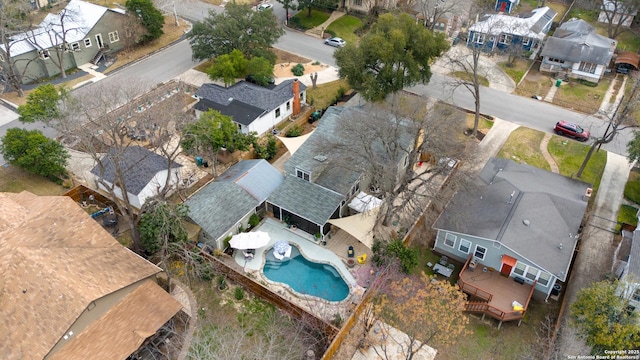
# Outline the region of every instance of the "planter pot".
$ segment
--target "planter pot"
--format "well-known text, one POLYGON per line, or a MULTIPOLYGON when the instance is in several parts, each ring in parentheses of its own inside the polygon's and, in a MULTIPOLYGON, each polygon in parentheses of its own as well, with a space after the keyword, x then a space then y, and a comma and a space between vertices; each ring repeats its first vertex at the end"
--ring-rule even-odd
POLYGON ((355 265, 355 260, 351 259, 348 259, 347 261, 347 265, 349 268, 353 268, 355 265))

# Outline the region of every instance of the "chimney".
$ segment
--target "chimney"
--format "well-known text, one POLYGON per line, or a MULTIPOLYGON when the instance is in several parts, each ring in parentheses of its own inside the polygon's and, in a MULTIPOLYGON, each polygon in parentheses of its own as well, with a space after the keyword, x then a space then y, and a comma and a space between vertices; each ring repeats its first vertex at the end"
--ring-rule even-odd
POLYGON ((300 113, 300 109, 301 105, 300 102, 300 98, 299 81, 295 78, 292 85, 294 98, 293 103, 293 111, 292 116, 296 116, 300 113))

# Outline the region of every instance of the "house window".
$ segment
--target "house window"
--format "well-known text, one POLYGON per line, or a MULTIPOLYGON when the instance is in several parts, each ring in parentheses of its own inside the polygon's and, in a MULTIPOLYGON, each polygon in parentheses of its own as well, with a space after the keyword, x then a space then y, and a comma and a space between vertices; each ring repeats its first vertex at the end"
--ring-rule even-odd
POLYGON ((528 279, 533 281, 534 280, 537 278, 539 271, 538 269, 531 267, 529 267, 526 273, 525 277, 528 279))
POLYGON ((353 0, 353 4, 356 6, 362 6, 362 0, 353 0))
POLYGON ((594 74, 597 67, 597 65, 592 63, 585 62, 581 62, 579 67, 579 71, 587 72, 593 74, 594 74))
POLYGON ((530 38, 525 37, 525 38, 522 39, 522 45, 529 45, 530 43, 530 38))
POLYGON ((50 55, 48 50, 42 50, 38 52, 40 53, 39 54, 41 59, 45 60, 50 58, 50 55))
POLYGON ((300 94, 300 98, 301 102, 303 102, 304 104, 305 100, 304 97, 305 93, 303 92, 301 93, 300 94))
POLYGON ((452 234, 447 233, 445 236, 444 243, 447 246, 452 248, 455 246, 456 236, 452 234))
POLYGON ((466 254, 468 254, 470 250, 471 245, 471 241, 465 239, 461 239, 459 247, 459 251, 463 252, 466 254))
POLYGON ((632 298, 635 301, 640 302, 640 288, 636 288, 634 292, 632 298))
POLYGON ((286 104, 286 109, 288 112, 291 108, 291 103, 288 101, 286 104))
POLYGON ((522 276, 523 277, 527 267, 525 264, 521 263, 518 262, 513 270, 513 273, 522 276))
POLYGON ((484 34, 474 33, 473 38, 473 42, 475 42, 477 44, 483 44, 485 40, 485 36, 484 34))
POLYGON ((544 286, 547 286, 549 283, 551 276, 551 275, 545 272, 541 271, 538 278, 538 283, 544 286))
POLYGON ((77 42, 71 44, 71 50, 74 51, 80 51, 80 44, 77 42))
POLYGON ((119 36, 117 31, 112 32, 108 33, 110 43, 118 42, 119 40, 119 36))
POLYGON ((360 180, 358 180, 354 185, 352 188, 351 194, 352 196, 356 194, 360 189, 360 180))
POLYGON ((92 46, 92 43, 90 38, 86 38, 85 40, 84 38, 84 42, 85 48, 87 48, 92 46))
POLYGON ((276 119, 277 117, 278 119, 281 115, 281 113, 280 108, 277 108, 275 112, 276 119))
POLYGON ((510 44, 512 39, 512 35, 508 34, 501 34, 499 38, 499 43, 508 45, 509 44, 510 44))
POLYGON ((307 172, 297 169, 296 170, 296 175, 297 177, 302 179, 306 181, 309 181, 310 177, 310 174, 307 172))
POLYGON ((562 64, 566 61, 560 59, 554 58, 549 58, 549 62, 553 62, 562 64))
POLYGON ((484 260, 487 248, 486 250, 486 248, 479 245, 476 245, 474 255, 474 257, 478 258, 480 260, 484 260))

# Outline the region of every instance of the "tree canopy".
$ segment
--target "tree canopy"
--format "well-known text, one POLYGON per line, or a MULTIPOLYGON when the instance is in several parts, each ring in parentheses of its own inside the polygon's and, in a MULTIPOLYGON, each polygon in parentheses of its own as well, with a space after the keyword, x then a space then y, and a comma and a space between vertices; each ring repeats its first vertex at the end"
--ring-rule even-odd
POLYGON ((143 35, 142 42, 148 42, 156 39, 163 35, 164 17, 160 11, 154 6, 151 0, 127 0, 125 4, 127 10, 132 14, 136 14, 147 31, 147 34, 143 35))
POLYGON ((247 70, 248 60, 243 55, 241 51, 235 49, 230 53, 221 55, 215 58, 212 65, 207 69, 207 73, 210 79, 216 81, 214 80, 222 79, 227 87, 235 83, 235 79, 244 76, 247 70))
POLYGON ((208 16, 202 21, 195 22, 188 36, 192 49, 192 57, 196 60, 204 60, 231 53, 235 49, 240 50, 246 58, 250 59, 255 56, 269 57, 265 56, 265 52, 269 52, 271 47, 284 33, 272 11, 253 11, 249 5, 230 2, 225 7, 225 11, 219 14, 211 10, 208 16))
POLYGON ((2 139, 0 146, 0 151, 9 163, 20 167, 27 171, 44 177, 53 178, 66 174, 67 159, 70 157, 63 145, 55 141, 44 136, 40 130, 27 130, 19 128, 10 128, 2 139))
POLYGON ((637 313, 628 309, 630 298, 636 291, 628 291, 618 294, 617 288, 624 288, 630 284, 615 282, 601 281, 579 291, 576 300, 571 306, 571 314, 573 318, 573 322, 577 329, 579 334, 584 337, 588 345, 592 346, 592 354, 602 354, 606 350, 630 349, 637 346, 640 335, 640 328, 637 324, 638 317, 637 313))
POLYGON ((20 122, 31 123, 38 121, 46 121, 59 118, 61 116, 61 112, 58 106, 59 101, 66 97, 67 92, 63 87, 60 92, 53 84, 48 84, 44 85, 40 85, 29 94, 27 98, 27 102, 23 105, 20 105, 17 110, 20 122))
POLYGON ((416 24, 415 20, 406 13, 381 15, 368 34, 364 36, 358 44, 349 43, 344 47, 337 50, 334 54, 339 69, 339 76, 344 79, 368 101, 379 101, 385 99, 387 95, 419 83, 427 84, 431 76, 430 64, 433 59, 439 56, 448 48, 448 44, 442 34, 434 34, 420 24, 416 24))

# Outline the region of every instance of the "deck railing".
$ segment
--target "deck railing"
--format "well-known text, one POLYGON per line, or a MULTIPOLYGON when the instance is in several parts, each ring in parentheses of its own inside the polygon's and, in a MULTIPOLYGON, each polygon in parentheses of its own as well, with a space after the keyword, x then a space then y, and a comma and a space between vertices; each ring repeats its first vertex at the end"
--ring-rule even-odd
POLYGON ((525 312, 518 311, 506 312, 484 302, 468 302, 465 306, 465 311, 470 312, 478 313, 482 313, 490 316, 496 319, 501 321, 505 321, 518 320, 523 318, 525 312))
POLYGON ((470 255, 464 265, 462 269, 458 278, 458 284, 463 291, 469 294, 480 298, 489 302, 493 299, 493 294, 471 284, 465 281, 464 280, 462 275, 466 270, 471 259, 471 255, 470 255))

